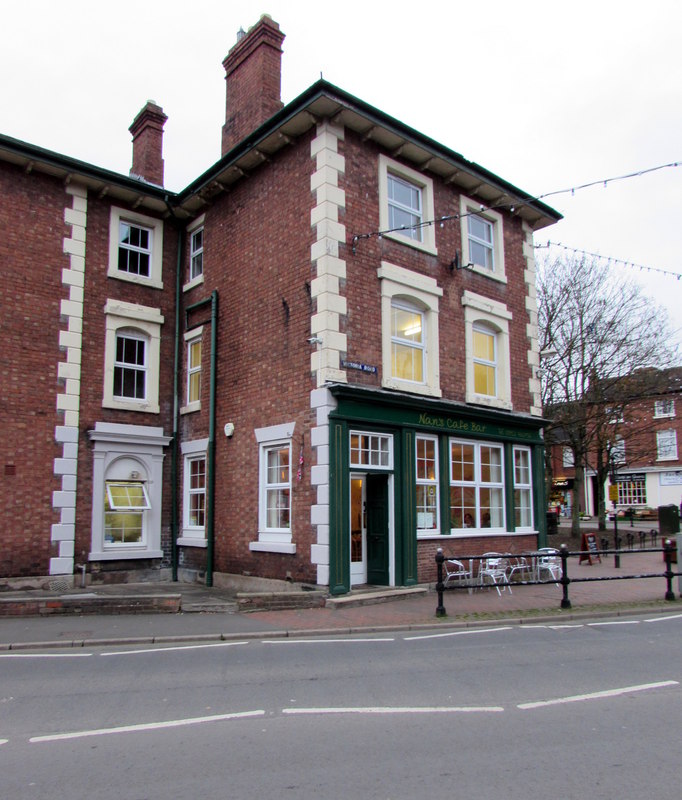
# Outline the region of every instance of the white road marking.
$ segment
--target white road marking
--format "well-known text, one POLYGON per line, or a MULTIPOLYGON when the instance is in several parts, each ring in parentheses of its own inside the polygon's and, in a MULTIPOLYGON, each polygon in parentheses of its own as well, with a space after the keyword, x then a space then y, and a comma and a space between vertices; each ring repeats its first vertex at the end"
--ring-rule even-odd
POLYGON ((679 685, 679 681, 661 681, 663 682, 652 683, 626 687, 579 695, 571 696, 549 700, 518 704, 517 708, 524 710, 533 709, 548 706, 564 704, 619 696, 630 693, 644 691, 671 686, 679 685))
POLYGON ((2 745, 8 743, 9 740, 7 739, 0 739, 0 745, 2 745))
POLYGON ((504 711, 503 707, 497 706, 487 706, 483 707, 369 707, 287 708, 283 709, 282 713, 288 715, 311 715, 358 714, 421 714, 444 713, 499 713, 504 711))
POLYGON ((196 645, 178 645, 166 647, 153 648, 134 650, 127 650, 104 652, 100 653, 101 656, 110 656, 127 655, 175 651, 192 650, 220 647, 228 647, 247 644, 249 643, 246 641, 231 642, 225 642, 196 645))
POLYGON ((608 626, 623 625, 635 625, 640 624, 640 620, 619 620, 615 621, 605 621, 601 622, 587 623, 588 627, 608 626))
POLYGON ((394 642, 396 638, 346 638, 324 639, 304 639, 289 638, 285 639, 262 640, 262 644, 300 644, 353 643, 365 643, 388 642, 394 642))
POLYGON ((450 637, 455 636, 473 634, 486 633, 511 630, 512 626, 503 626, 498 628, 478 629, 471 629, 433 634, 427 634, 416 636, 404 637, 404 641, 413 641, 427 639, 450 637))
POLYGON ((584 624, 560 624, 556 625, 552 625, 548 626, 551 630, 574 629, 581 628, 585 627, 584 624))
POLYGON ((657 622, 666 621, 674 619, 678 619, 682 618, 682 614, 677 614, 673 615, 667 615, 662 617, 646 619, 643 621, 648 622, 657 622))
POLYGON ((152 723, 145 723, 109 728, 78 731, 67 733, 46 735, 29 738, 29 743, 39 743, 123 733, 131 733, 157 730, 237 719, 260 717, 265 715, 265 710, 253 710, 255 711, 240 712, 192 718, 174 720, 152 723))
POLYGON ((75 653, 16 653, 12 652, 10 653, 4 653, 0 654, 0 658, 8 658, 12 659, 25 658, 80 658, 92 656, 92 653, 81 652, 75 653))

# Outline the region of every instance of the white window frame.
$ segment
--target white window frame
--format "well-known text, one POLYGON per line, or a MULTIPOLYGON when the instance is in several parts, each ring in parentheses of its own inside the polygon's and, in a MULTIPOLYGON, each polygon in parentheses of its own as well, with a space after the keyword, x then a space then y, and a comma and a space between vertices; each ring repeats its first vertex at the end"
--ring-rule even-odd
POLYGON ((512 315, 504 304, 465 289, 461 301, 464 308, 465 322, 466 384, 466 402, 509 410, 513 409, 511 390, 511 373, 509 331, 512 315), (474 370, 473 331, 477 324, 485 327, 496 336, 496 396, 479 394, 475 392, 474 370))
POLYGON ((258 500, 258 541, 250 541, 249 546, 250 550, 257 551, 293 554, 296 550, 296 545, 292 539, 293 513, 293 439, 295 427, 295 421, 255 430, 255 436, 259 447, 258 458, 259 465, 258 500), (267 481, 267 459, 270 449, 288 447, 289 451, 289 516, 290 524, 288 528, 267 528, 267 492, 271 486, 267 481))
POLYGON ((187 274, 188 280, 183 286, 183 291, 187 291, 199 285, 203 284, 204 280, 203 260, 205 237, 205 214, 203 214, 190 224, 187 229, 187 236, 189 240, 189 256, 187 274), (201 272, 193 276, 192 255, 193 257, 193 236, 201 229, 203 232, 203 237, 201 250, 202 264, 201 272))
POLYGON ((501 213, 488 209, 481 209, 481 204, 464 196, 460 196, 461 237, 462 245, 462 261, 464 265, 472 264, 473 271, 492 279, 506 283, 507 281, 505 269, 503 219, 501 213), (488 268, 483 265, 474 264, 470 251, 469 241, 470 237, 468 220, 471 215, 478 217, 492 226, 492 269, 488 268))
POLYGON ((498 374, 498 331, 487 324, 486 322, 477 321, 473 324, 472 331, 472 357, 474 368, 474 392, 476 381, 476 366, 482 367, 486 370, 492 370, 493 382, 493 393, 482 393, 487 397, 497 397, 498 374), (476 356, 473 344, 477 333, 489 337, 492 341, 493 356, 492 360, 476 356))
MULTIPOLYGON (((131 328, 121 328, 116 331, 116 356, 114 364, 114 385, 112 389, 114 399, 126 402, 146 402, 147 395, 149 342, 147 336, 131 328), (144 383, 144 390, 141 397, 116 393, 116 376, 118 372, 127 373, 135 373, 135 381, 136 387, 141 374, 144 383), (118 359, 118 346, 120 340, 134 341, 142 344, 143 350, 143 360, 141 364, 125 361, 118 359)), ((121 380, 123 386, 126 380, 121 380)))
MULTIPOLYGON (((418 538, 425 538, 433 536, 440 536, 441 532, 440 515, 440 472, 439 449, 439 441, 437 436, 418 434, 415 438, 415 472, 417 489, 421 488, 435 497, 435 525, 430 527, 420 526, 420 521, 424 522, 425 518, 420 519, 419 505, 417 500, 417 518, 416 525, 418 538), (435 468, 435 474, 433 479, 424 476, 420 477, 419 470, 420 455, 419 451, 420 443, 428 442, 433 443, 435 468)), ((429 512, 421 512, 425 515, 429 512)))
POLYGON ((435 279, 421 274, 383 261, 377 272, 381 287, 382 331, 382 387, 428 396, 441 397, 439 354, 439 298, 444 294, 435 279), (394 302, 408 304, 422 311, 426 336, 424 342, 424 363, 423 382, 419 383, 398 378, 392 375, 392 314, 394 302))
POLYGON ((512 447, 513 469, 514 508, 513 508, 515 532, 530 532, 534 530, 533 488, 532 459, 532 454, 530 448, 521 446, 516 446, 512 447), (517 491, 522 495, 527 497, 527 506, 530 523, 527 525, 517 525, 517 510, 526 506, 520 506, 517 502, 516 495, 517 491), (524 468, 528 473, 528 481, 526 482, 519 480, 519 474, 517 468, 517 454, 523 454, 527 460, 527 464, 524 468))
POLYGON ((435 220, 433 181, 428 177, 382 154, 379 158, 379 206, 380 228, 385 236, 415 248, 436 255, 437 251, 435 239, 435 224, 422 224, 417 228, 413 228, 402 230, 393 230, 390 222, 388 176, 392 176, 418 189, 421 196, 421 222, 425 223, 435 220), (419 236, 415 237, 414 231, 419 232, 419 236))
POLYGON ((163 221, 140 213, 112 206, 110 212, 108 277, 161 289, 163 288, 162 274, 163 256, 163 221), (128 223, 138 227, 146 229, 150 232, 149 265, 150 276, 139 275, 118 269, 120 222, 128 223))
POLYGON ((171 441, 171 437, 163 436, 163 428, 136 425, 96 422, 94 430, 87 432, 93 444, 92 503, 90 561, 162 558, 163 554, 161 546, 161 531, 164 449, 171 441), (108 481, 117 482, 140 481, 143 485, 149 507, 143 510, 143 539, 142 543, 114 544, 105 541, 105 508, 106 486, 108 481))
POLYGON ((656 435, 657 451, 657 461, 675 461, 678 459, 677 436, 677 432, 674 428, 665 430, 657 431, 656 435))
POLYGON ((185 391, 185 404, 180 409, 181 414, 189 413, 201 410, 201 387, 198 400, 190 401, 190 384, 192 374, 200 373, 200 385, 203 362, 203 325, 184 333, 186 378, 185 391), (201 344, 202 348, 201 362, 199 366, 193 369, 190 368, 190 360, 192 345, 198 342, 201 344))
POLYGON ((562 467, 575 467, 575 459, 574 454, 572 448, 564 446, 562 449, 562 467))
POLYGON ((644 506, 647 504, 646 491, 646 479, 639 479, 635 481, 618 480, 617 484, 618 492, 618 499, 617 504, 628 506, 640 505, 644 506))
POLYGON ((349 464, 351 469, 355 470, 359 469, 386 470, 393 470, 393 435, 389 434, 362 430, 351 430, 349 434, 349 464), (354 437, 358 437, 357 446, 354 446, 354 437))
POLYGON ((658 419, 663 418, 675 418, 675 400, 669 397, 668 399, 656 400, 654 404, 654 418, 658 419))
POLYGON ((621 436, 616 436, 614 440, 611 444, 610 455, 611 460, 616 464, 621 465, 626 463, 626 444, 624 438, 621 436))
POLYGON ((208 437, 196 440, 181 442, 181 452, 183 459, 183 523, 182 534, 177 540, 177 544, 182 546, 203 547, 207 546, 205 526, 195 526, 191 525, 190 508, 191 496, 193 492, 191 488, 191 465, 193 461, 202 458, 205 462, 205 484, 203 492, 206 498, 208 478, 208 461, 207 457, 208 443, 208 437))
POLYGON ((394 379, 416 384, 423 384, 426 373, 426 352, 427 322, 424 310, 416 305, 400 298, 392 300, 391 345, 391 373, 394 379), (410 352, 414 361, 420 362, 421 367, 418 371, 423 375, 421 380, 412 380, 411 378, 399 377, 394 374, 395 352, 397 348, 405 349, 410 352), (394 331, 394 320, 396 310, 405 312, 418 316, 421 335, 419 340, 404 338, 394 331))
POLYGON ((506 496, 505 487, 505 454, 503 445, 498 442, 476 441, 451 437, 448 441, 448 460, 449 482, 450 487, 473 489, 476 497, 476 516, 474 527, 450 528, 450 533, 452 537, 488 536, 507 534, 505 523, 506 510, 505 503, 506 496), (474 452, 474 477, 473 481, 454 480, 452 470, 452 444, 472 447, 474 452), (501 499, 502 525, 493 527, 482 527, 481 522, 481 491, 489 489, 495 490, 501 493, 501 499), (500 481, 483 481, 482 476, 481 453, 482 448, 491 448, 500 452, 500 481))
POLYGON ((138 411, 148 413, 159 413, 159 387, 161 326, 165 320, 159 309, 113 300, 107 300, 104 310, 105 314, 105 353, 103 396, 102 407, 138 411), (146 397, 142 399, 114 396, 114 375, 117 363, 116 358, 116 346, 119 333, 123 334, 128 333, 145 339, 146 375, 146 397))

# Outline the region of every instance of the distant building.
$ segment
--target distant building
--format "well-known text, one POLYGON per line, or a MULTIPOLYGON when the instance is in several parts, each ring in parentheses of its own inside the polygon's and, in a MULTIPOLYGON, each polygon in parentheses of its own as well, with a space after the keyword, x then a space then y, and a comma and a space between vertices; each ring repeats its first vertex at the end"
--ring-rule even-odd
MULTIPOLYGON (((682 500, 682 459, 677 443, 682 440, 682 367, 658 371, 650 393, 622 406, 615 406, 611 423, 613 430, 612 452, 615 472, 610 475, 605 486, 606 510, 611 513, 615 507, 609 497, 609 489, 612 485, 617 487, 616 509, 623 512, 631 508, 642 514, 664 505, 679 505, 682 500)), ((551 449, 553 483, 549 499, 549 506, 560 505, 567 516, 570 512, 575 474, 572 451, 557 432, 558 441, 551 449)), ((580 510, 594 517, 598 512, 597 476, 590 466, 594 458, 589 454, 584 483, 580 488, 580 510)))
POLYGON ((225 59, 227 105, 220 160, 179 194, 163 188, 163 109, 150 101, 134 119, 132 175, 123 176, 8 137, 0 136, 0 178, 3 402, 0 408, 3 458, 0 578, 63 576, 86 570, 92 581, 152 580, 171 577, 217 581, 258 577, 310 582, 342 594, 356 584, 408 585, 433 579, 435 551, 527 550, 543 536, 545 521, 537 320, 532 232, 560 219, 555 211, 477 165, 322 79, 284 107, 279 96, 283 32, 267 15, 234 45, 225 59))

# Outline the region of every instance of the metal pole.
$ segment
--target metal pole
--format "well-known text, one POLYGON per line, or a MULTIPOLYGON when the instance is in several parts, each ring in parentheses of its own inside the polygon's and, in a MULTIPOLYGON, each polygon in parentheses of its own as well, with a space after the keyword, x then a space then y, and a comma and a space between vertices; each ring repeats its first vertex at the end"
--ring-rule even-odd
POLYGON ((672 586, 673 573, 671 563, 672 565, 672 554, 674 551, 673 543, 670 539, 666 539, 664 545, 665 575, 667 586, 665 597, 666 602, 675 600, 675 595, 672 586))
POLYGON ((446 616, 446 610, 443 604, 443 592, 444 588, 443 581, 443 569, 444 557, 442 548, 438 547, 435 558, 437 566, 437 578, 436 589, 438 596, 438 604, 436 610, 436 616, 441 617, 446 616))
POLYGON ((560 553, 562 568, 562 575, 560 581, 562 585, 563 594, 560 606, 563 609, 569 609, 572 607, 571 602, 568 597, 568 586, 570 582, 567 572, 568 549, 566 544, 562 543, 560 546, 560 553))

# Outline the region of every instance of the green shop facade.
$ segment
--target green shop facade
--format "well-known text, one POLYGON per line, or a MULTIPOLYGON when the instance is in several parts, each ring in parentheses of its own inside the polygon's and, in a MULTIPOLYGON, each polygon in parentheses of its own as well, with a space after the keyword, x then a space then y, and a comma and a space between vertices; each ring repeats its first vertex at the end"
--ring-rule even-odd
POLYGON ((344 594, 357 584, 407 586, 435 580, 435 552, 442 546, 446 557, 492 551, 521 552, 546 544, 543 425, 540 417, 404 395, 376 389, 338 384, 327 386, 336 403, 329 417, 329 586, 331 594, 344 594))

